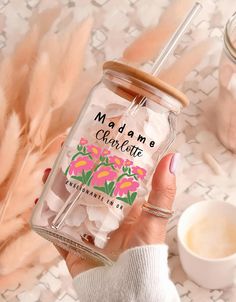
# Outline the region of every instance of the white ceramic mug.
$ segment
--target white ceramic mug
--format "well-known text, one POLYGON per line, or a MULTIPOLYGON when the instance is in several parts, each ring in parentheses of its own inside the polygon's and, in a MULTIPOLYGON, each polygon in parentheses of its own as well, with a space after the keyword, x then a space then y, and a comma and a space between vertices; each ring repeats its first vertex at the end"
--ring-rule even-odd
POLYGON ((236 220, 236 206, 222 201, 203 201, 193 204, 184 211, 179 220, 177 234, 180 259, 184 270, 189 277, 200 286, 210 289, 220 289, 235 285, 236 267, 236 253, 230 255, 222 258, 206 258, 198 255, 190 250, 186 243, 186 235, 191 226, 192 226, 203 218, 209 215, 219 214, 223 217, 227 217, 229 221, 235 224, 236 220))

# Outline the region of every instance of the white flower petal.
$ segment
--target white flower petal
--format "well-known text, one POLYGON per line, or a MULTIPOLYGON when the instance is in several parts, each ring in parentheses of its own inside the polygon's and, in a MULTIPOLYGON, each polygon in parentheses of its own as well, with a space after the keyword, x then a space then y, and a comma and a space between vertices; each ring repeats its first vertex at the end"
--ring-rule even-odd
POLYGON ((87 215, 86 211, 84 207, 80 205, 79 205, 73 209, 71 214, 66 218, 65 223, 69 226, 80 226, 82 222, 86 219, 87 215))
MULTIPOLYGON (((104 207, 99 207, 89 206, 87 207, 87 211, 89 219, 89 220, 93 221, 97 221, 102 222, 107 214, 109 210, 106 206, 105 207, 103 203, 103 206, 104 207)), ((102 202, 100 202, 101 203, 102 205, 102 202)))
POLYGON ((107 243, 107 233, 104 233, 101 232, 97 233, 97 234, 94 241, 95 246, 100 248, 103 249, 107 243))
POLYGON ((109 104, 106 108, 106 115, 108 118, 121 116, 127 109, 125 106, 119 104, 113 103, 111 104, 109 104))
POLYGON ((47 211, 43 211, 41 216, 40 219, 40 226, 49 226, 49 222, 50 218, 51 218, 56 215, 55 214, 55 213, 51 211, 48 209, 47 211))
POLYGON ((64 203, 61 198, 52 191, 50 191, 52 190, 48 191, 46 198, 46 202, 50 210, 54 212, 59 212, 59 210, 63 207, 64 203))
POLYGON ((87 219, 85 219, 84 224, 88 231, 88 233, 89 233, 95 237, 98 231, 96 226, 94 222, 90 221, 87 217, 87 219))
POLYGON ((105 216, 104 220, 103 220, 100 229, 99 227, 99 231, 106 232, 108 233, 115 230, 119 228, 119 221, 116 216, 113 215, 113 214, 109 212, 109 214, 105 216))

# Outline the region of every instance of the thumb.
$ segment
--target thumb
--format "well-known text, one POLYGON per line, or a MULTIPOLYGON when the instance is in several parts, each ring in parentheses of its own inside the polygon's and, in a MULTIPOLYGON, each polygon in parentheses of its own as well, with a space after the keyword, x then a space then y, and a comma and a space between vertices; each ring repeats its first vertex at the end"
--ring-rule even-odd
POLYGON ((178 162, 180 158, 180 153, 175 153, 173 154, 169 154, 162 158, 162 159, 158 165, 156 170, 153 176, 152 183, 152 189, 149 196, 148 202, 154 205, 167 209, 171 210, 173 203, 176 191, 176 180, 175 173, 178 162))
MULTIPOLYGON (((179 152, 175 154, 169 154, 162 158, 157 167, 152 180, 152 189, 148 199, 148 203, 171 211, 176 191, 176 181, 175 172, 180 156, 179 152)), ((142 244, 151 244, 164 243, 165 239, 166 231, 166 227, 168 220, 164 218, 156 216, 147 212, 142 211, 139 221, 138 231, 142 244)))

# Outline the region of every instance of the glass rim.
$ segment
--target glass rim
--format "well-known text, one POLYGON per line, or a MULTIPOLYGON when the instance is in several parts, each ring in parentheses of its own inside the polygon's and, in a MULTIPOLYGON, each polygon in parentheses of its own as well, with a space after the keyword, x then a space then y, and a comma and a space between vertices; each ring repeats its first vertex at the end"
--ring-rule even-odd
POLYGON ((229 19, 226 24, 224 34, 224 42, 226 53, 230 59, 234 61, 235 64, 236 62, 236 46, 234 46, 234 44, 232 40, 230 31, 232 26, 233 22, 236 22, 236 11, 229 19))

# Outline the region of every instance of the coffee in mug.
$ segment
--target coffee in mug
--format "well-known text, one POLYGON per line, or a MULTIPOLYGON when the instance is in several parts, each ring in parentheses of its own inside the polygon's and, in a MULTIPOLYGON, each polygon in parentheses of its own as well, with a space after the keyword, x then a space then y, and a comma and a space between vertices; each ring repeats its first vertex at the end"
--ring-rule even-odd
POLYGON ((205 217, 201 219, 192 225, 187 232, 185 240, 187 245, 191 251, 200 256, 213 259, 221 258, 226 257, 232 254, 236 253, 236 223, 233 223, 228 220, 227 217, 223 217, 220 215, 213 215, 215 216, 205 217))
POLYGON ((224 201, 202 201, 193 204, 184 211, 179 220, 177 233, 178 239, 178 244, 180 260, 183 268, 189 278, 201 286, 210 289, 222 289, 236 284, 236 223, 235 219, 236 215, 236 206, 224 201))

